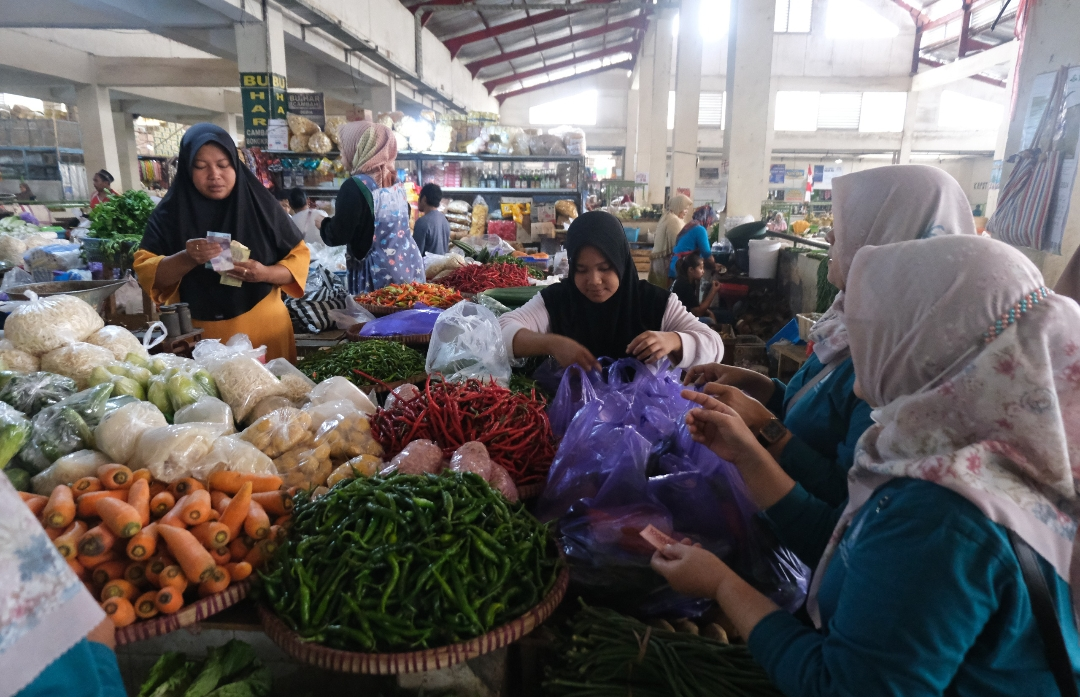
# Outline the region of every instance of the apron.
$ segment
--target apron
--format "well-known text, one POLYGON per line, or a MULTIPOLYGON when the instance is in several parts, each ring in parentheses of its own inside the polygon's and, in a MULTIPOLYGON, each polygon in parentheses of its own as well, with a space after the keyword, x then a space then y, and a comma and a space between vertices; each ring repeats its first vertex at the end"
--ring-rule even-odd
POLYGON ((356 295, 380 289, 388 285, 415 282, 421 283, 425 281, 425 270, 423 259, 409 228, 410 208, 402 185, 385 188, 376 188, 373 180, 366 175, 356 175, 355 179, 364 185, 361 189, 370 191, 371 199, 370 203, 376 223, 371 249, 363 259, 358 260, 349 255, 346 261, 350 293, 356 295))

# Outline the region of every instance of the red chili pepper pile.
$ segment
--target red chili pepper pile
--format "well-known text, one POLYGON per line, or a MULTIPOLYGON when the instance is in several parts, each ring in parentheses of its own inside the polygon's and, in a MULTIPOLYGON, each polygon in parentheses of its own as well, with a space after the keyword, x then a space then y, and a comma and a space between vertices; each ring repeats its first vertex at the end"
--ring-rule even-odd
POLYGON ((511 263, 501 262, 490 264, 471 264, 457 269, 448 275, 438 280, 440 284, 453 288, 459 292, 466 293, 477 293, 495 288, 521 287, 529 285, 529 275, 527 270, 524 266, 511 263))
POLYGON ((396 399, 391 409, 379 409, 371 419, 372 435, 386 450, 388 459, 401 451, 410 441, 427 438, 440 445, 447 457, 467 441, 478 441, 485 444, 492 461, 504 467, 518 486, 543 481, 554 457, 554 441, 542 396, 515 393, 492 382, 487 384, 473 378, 462 384, 434 381, 429 377, 423 389, 417 396, 409 400, 396 399))

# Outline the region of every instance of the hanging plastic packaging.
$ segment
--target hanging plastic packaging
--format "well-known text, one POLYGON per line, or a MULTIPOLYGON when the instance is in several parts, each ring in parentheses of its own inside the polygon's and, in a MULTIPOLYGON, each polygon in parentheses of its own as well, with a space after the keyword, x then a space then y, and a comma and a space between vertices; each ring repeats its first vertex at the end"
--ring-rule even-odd
POLYGON ((450 382, 463 382, 470 378, 476 378, 486 382, 492 379, 504 387, 508 385, 510 377, 510 361, 498 320, 490 310, 476 303, 460 302, 442 313, 434 327, 426 361, 426 373, 431 374, 441 373, 450 382))

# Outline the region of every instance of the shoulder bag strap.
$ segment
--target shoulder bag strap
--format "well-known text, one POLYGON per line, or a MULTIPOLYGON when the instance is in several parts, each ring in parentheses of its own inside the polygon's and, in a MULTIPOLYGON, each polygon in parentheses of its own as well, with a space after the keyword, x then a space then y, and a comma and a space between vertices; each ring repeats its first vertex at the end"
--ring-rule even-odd
POLYGON ((1062 697, 1078 697, 1078 687, 1057 614, 1046 580, 1038 564, 1036 553, 1026 542, 1011 530, 1007 530, 1010 542, 1018 559, 1023 578, 1030 597, 1032 610, 1050 668, 1062 697))
POLYGON ((851 353, 845 351, 837 356, 812 378, 805 383, 794 395, 786 400, 784 404, 785 414, 802 398, 812 389, 827 377, 848 358, 851 353))

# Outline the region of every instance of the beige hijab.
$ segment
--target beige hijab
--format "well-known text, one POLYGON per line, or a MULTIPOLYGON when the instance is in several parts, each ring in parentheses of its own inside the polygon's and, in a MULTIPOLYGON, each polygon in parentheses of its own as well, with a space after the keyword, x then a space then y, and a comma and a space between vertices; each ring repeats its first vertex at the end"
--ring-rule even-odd
POLYGON ((669 199, 666 208, 666 212, 658 223, 654 236, 654 255, 670 256, 677 240, 679 232, 683 229, 686 222, 686 215, 693 205, 692 201, 687 195, 677 194, 669 199))
POLYGON ((1073 255, 1056 285, 1054 290, 1058 293, 1069 297, 1080 303, 1080 248, 1073 255))

